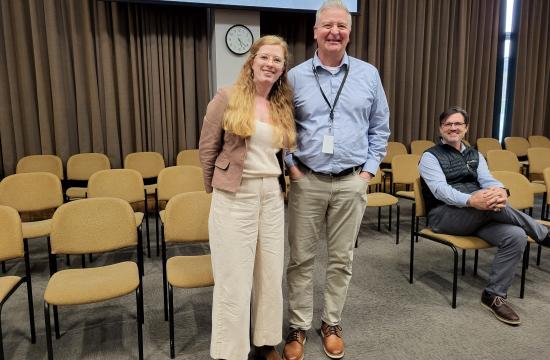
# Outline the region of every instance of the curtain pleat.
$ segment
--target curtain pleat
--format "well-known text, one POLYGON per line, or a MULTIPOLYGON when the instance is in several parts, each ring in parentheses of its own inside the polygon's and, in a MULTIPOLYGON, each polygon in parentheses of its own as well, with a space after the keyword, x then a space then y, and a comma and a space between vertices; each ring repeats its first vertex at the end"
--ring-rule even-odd
POLYGON ((183 149, 197 147, 200 128, 208 100, 208 82, 206 24, 206 12, 205 8, 174 7, 99 1, 42 0, 0 1, 0 155, 2 176, 13 173, 18 159, 29 154, 58 154, 65 162, 72 154, 84 152, 103 152, 109 157, 113 167, 121 167, 126 154, 136 151, 157 151, 163 154, 168 164, 174 164, 177 153, 183 149))
POLYGON ((543 0, 521 0, 520 5, 517 62, 515 77, 515 86, 512 115, 512 136, 518 136, 541 135, 550 136, 550 20, 550 2, 543 0))

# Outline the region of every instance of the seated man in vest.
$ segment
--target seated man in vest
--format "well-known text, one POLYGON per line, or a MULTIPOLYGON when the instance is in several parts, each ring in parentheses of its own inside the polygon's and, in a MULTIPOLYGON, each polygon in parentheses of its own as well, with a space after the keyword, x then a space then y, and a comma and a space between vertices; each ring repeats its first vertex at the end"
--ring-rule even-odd
POLYGON ((507 291, 513 279, 517 265, 520 260, 527 242, 527 235, 544 246, 550 246, 549 230, 527 215, 510 207, 507 203, 507 193, 502 184, 491 176, 486 161, 477 150, 462 143, 463 138, 468 130, 469 116, 462 108, 452 107, 439 116, 441 141, 423 154, 419 164, 419 169, 429 224, 434 232, 463 236, 471 235, 479 237, 498 248, 492 266, 488 284, 481 296, 481 305, 493 313, 499 320, 512 325, 520 324, 519 317, 506 301, 507 291))

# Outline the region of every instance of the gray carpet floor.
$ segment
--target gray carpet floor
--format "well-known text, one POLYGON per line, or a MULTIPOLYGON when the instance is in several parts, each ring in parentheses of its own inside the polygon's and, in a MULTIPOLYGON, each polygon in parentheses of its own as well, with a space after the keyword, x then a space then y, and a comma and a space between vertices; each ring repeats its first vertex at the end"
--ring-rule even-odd
MULTIPOLYGON (((410 202, 401 201, 401 243, 396 246, 394 232, 384 228, 379 233, 376 228, 376 209, 369 209, 364 218, 354 259, 353 275, 342 320, 347 359, 550 359, 550 251, 543 251, 541 266, 535 266, 536 247, 532 247, 524 300, 519 298, 520 264, 508 299, 522 318, 521 326, 512 327, 499 322, 479 305, 480 295, 486 283, 494 250, 480 251, 478 276, 473 276, 473 252, 468 254, 465 276, 459 275, 457 309, 451 309, 452 273, 452 253, 448 247, 423 239, 417 244, 414 283, 409 285, 410 215, 410 202)), ((53 341, 55 359, 120 359, 137 358, 137 336, 135 316, 135 296, 129 296, 99 304, 60 308, 61 339, 53 341)), ((2 325, 6 359, 46 359, 46 351, 43 308, 43 296, 48 278, 47 248, 44 239, 30 240, 30 246, 37 339, 37 344, 30 344, 25 287, 21 287, 6 303, 2 311, 2 325)), ((176 359, 209 359, 212 288, 192 290, 176 290, 174 302, 176 309, 175 331, 176 335, 176 359)), ((146 359, 169 359, 168 323, 163 320, 162 282, 160 257, 154 256, 145 260, 144 295, 145 309, 144 350, 146 359)), ((320 238, 315 278, 314 328, 307 333, 306 359, 327 359, 323 351, 319 331, 326 251, 324 240, 320 238)), ((129 250, 111 254, 96 255, 93 266, 134 257, 129 250)), ((204 245, 170 250, 172 254, 198 254, 208 251, 204 245)), ((9 274, 24 274, 23 262, 7 262, 9 274)), ((80 260, 73 256, 73 265, 80 266, 80 260)), ((383 224, 387 224, 387 211, 384 211, 383 224)), ((64 259, 59 259, 60 268, 64 267, 64 259)), ((282 283, 286 296, 286 282, 282 283)), ((283 322, 287 325, 286 313, 283 322)))

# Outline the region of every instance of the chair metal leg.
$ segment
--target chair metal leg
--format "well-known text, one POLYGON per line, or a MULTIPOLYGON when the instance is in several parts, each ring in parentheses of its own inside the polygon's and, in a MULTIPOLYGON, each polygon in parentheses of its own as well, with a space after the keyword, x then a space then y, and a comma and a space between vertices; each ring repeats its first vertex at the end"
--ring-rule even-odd
POLYGON ((50 313, 49 309, 49 305, 45 300, 44 303, 44 312, 45 324, 46 334, 47 350, 48 360, 53 360, 53 350, 51 334, 50 313))
POLYGON ((400 206, 398 202, 396 205, 396 212, 397 210, 396 217, 396 244, 399 244, 400 228, 400 206))
POLYGON ((34 310, 32 288, 32 283, 30 265, 28 246, 28 243, 26 239, 24 239, 24 250, 25 270, 26 274, 25 279, 27 290, 28 303, 29 313, 29 318, 31 337, 31 343, 34 344, 36 343, 36 334, 35 327, 34 310))
POLYGON ((142 328, 143 320, 141 310, 141 291, 139 287, 136 290, 136 309, 137 321, 138 341, 138 345, 139 359, 142 360, 143 358, 143 337, 142 328))
POLYGON ((523 299, 524 297, 525 283, 526 277, 527 265, 529 261, 530 251, 530 245, 531 244, 527 243, 524 251, 522 265, 521 281, 520 290, 520 298, 523 299))
POLYGON ((166 245, 164 237, 164 226, 165 225, 161 224, 161 235, 162 239, 161 243, 162 247, 162 264, 163 286, 163 290, 164 312, 164 320, 167 321, 168 319, 168 315, 167 294, 168 290, 167 289, 167 284, 166 263, 167 259, 166 258, 166 245))
POLYGON ((54 322, 55 334, 56 339, 58 339, 60 338, 59 321, 58 314, 58 310, 56 305, 53 305, 54 322))
POLYGON ((156 242, 157 256, 161 255, 160 254, 159 251, 160 247, 159 240, 159 211, 158 196, 158 192, 156 188, 155 190, 155 223, 156 235, 156 239, 155 237, 156 242))
POLYGON ((478 260, 478 256, 479 252, 477 248, 475 251, 474 266, 473 275, 476 276, 477 276, 478 260))
MULTIPOLYGON (((541 258, 542 246, 540 245, 538 245, 537 253, 537 257, 536 264, 538 266, 540 266, 541 258)), ((528 266, 528 263, 527 264, 528 266)))
POLYGON ((391 204, 388 208, 388 218, 389 220, 388 225, 388 229, 391 233, 391 229, 392 213, 392 208, 391 204))
POLYGON ((457 250, 454 246, 450 247, 452 248, 454 254, 454 258, 453 279, 453 283, 452 304, 452 308, 456 308, 456 299, 457 291, 458 261, 458 254, 457 250))
MULTIPOLYGON (((146 233, 147 247, 148 251, 147 255, 150 259, 151 255, 151 248, 150 243, 149 228, 148 207, 148 203, 147 194, 145 197, 144 213, 144 217, 146 228, 146 233)), ((157 256, 158 254, 158 243, 157 245, 157 256)))
POLYGON ((3 340, 2 332, 1 321, 1 311, 2 307, 0 304, 0 360, 4 360, 3 340))
POLYGON ((175 358, 174 332, 174 318, 173 297, 173 289, 172 285, 168 285, 169 299, 169 319, 170 341, 170 355, 171 359, 175 358))
POLYGON ((140 284, 141 282, 141 277, 144 276, 144 264, 142 242, 142 226, 140 225, 137 230, 138 240, 137 256, 139 272, 140 272, 140 284))
POLYGON ((380 233, 381 227, 381 207, 378 207, 378 224, 377 229, 380 233))
POLYGON ((411 241, 410 248, 410 272, 409 283, 411 284, 413 283, 413 279, 414 257, 414 252, 415 234, 415 230, 416 230, 414 225, 415 223, 415 203, 413 203, 412 206, 412 211, 411 226, 410 243, 411 241))
POLYGON ((464 248, 462 251, 462 256, 461 271, 461 275, 464 276, 465 274, 465 269, 466 255, 466 251, 464 248))

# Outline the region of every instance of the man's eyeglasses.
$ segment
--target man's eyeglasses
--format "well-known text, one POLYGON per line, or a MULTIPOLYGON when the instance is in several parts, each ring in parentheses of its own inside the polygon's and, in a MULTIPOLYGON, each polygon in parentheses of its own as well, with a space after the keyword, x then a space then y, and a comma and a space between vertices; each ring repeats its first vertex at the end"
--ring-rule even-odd
POLYGON ((441 125, 444 128, 450 128, 455 127, 460 128, 458 127, 462 127, 466 124, 463 122, 448 122, 441 125))
POLYGON ((263 53, 257 53, 256 58, 263 62, 268 63, 270 60, 276 66, 282 67, 284 65, 284 61, 281 57, 267 54, 263 53))

